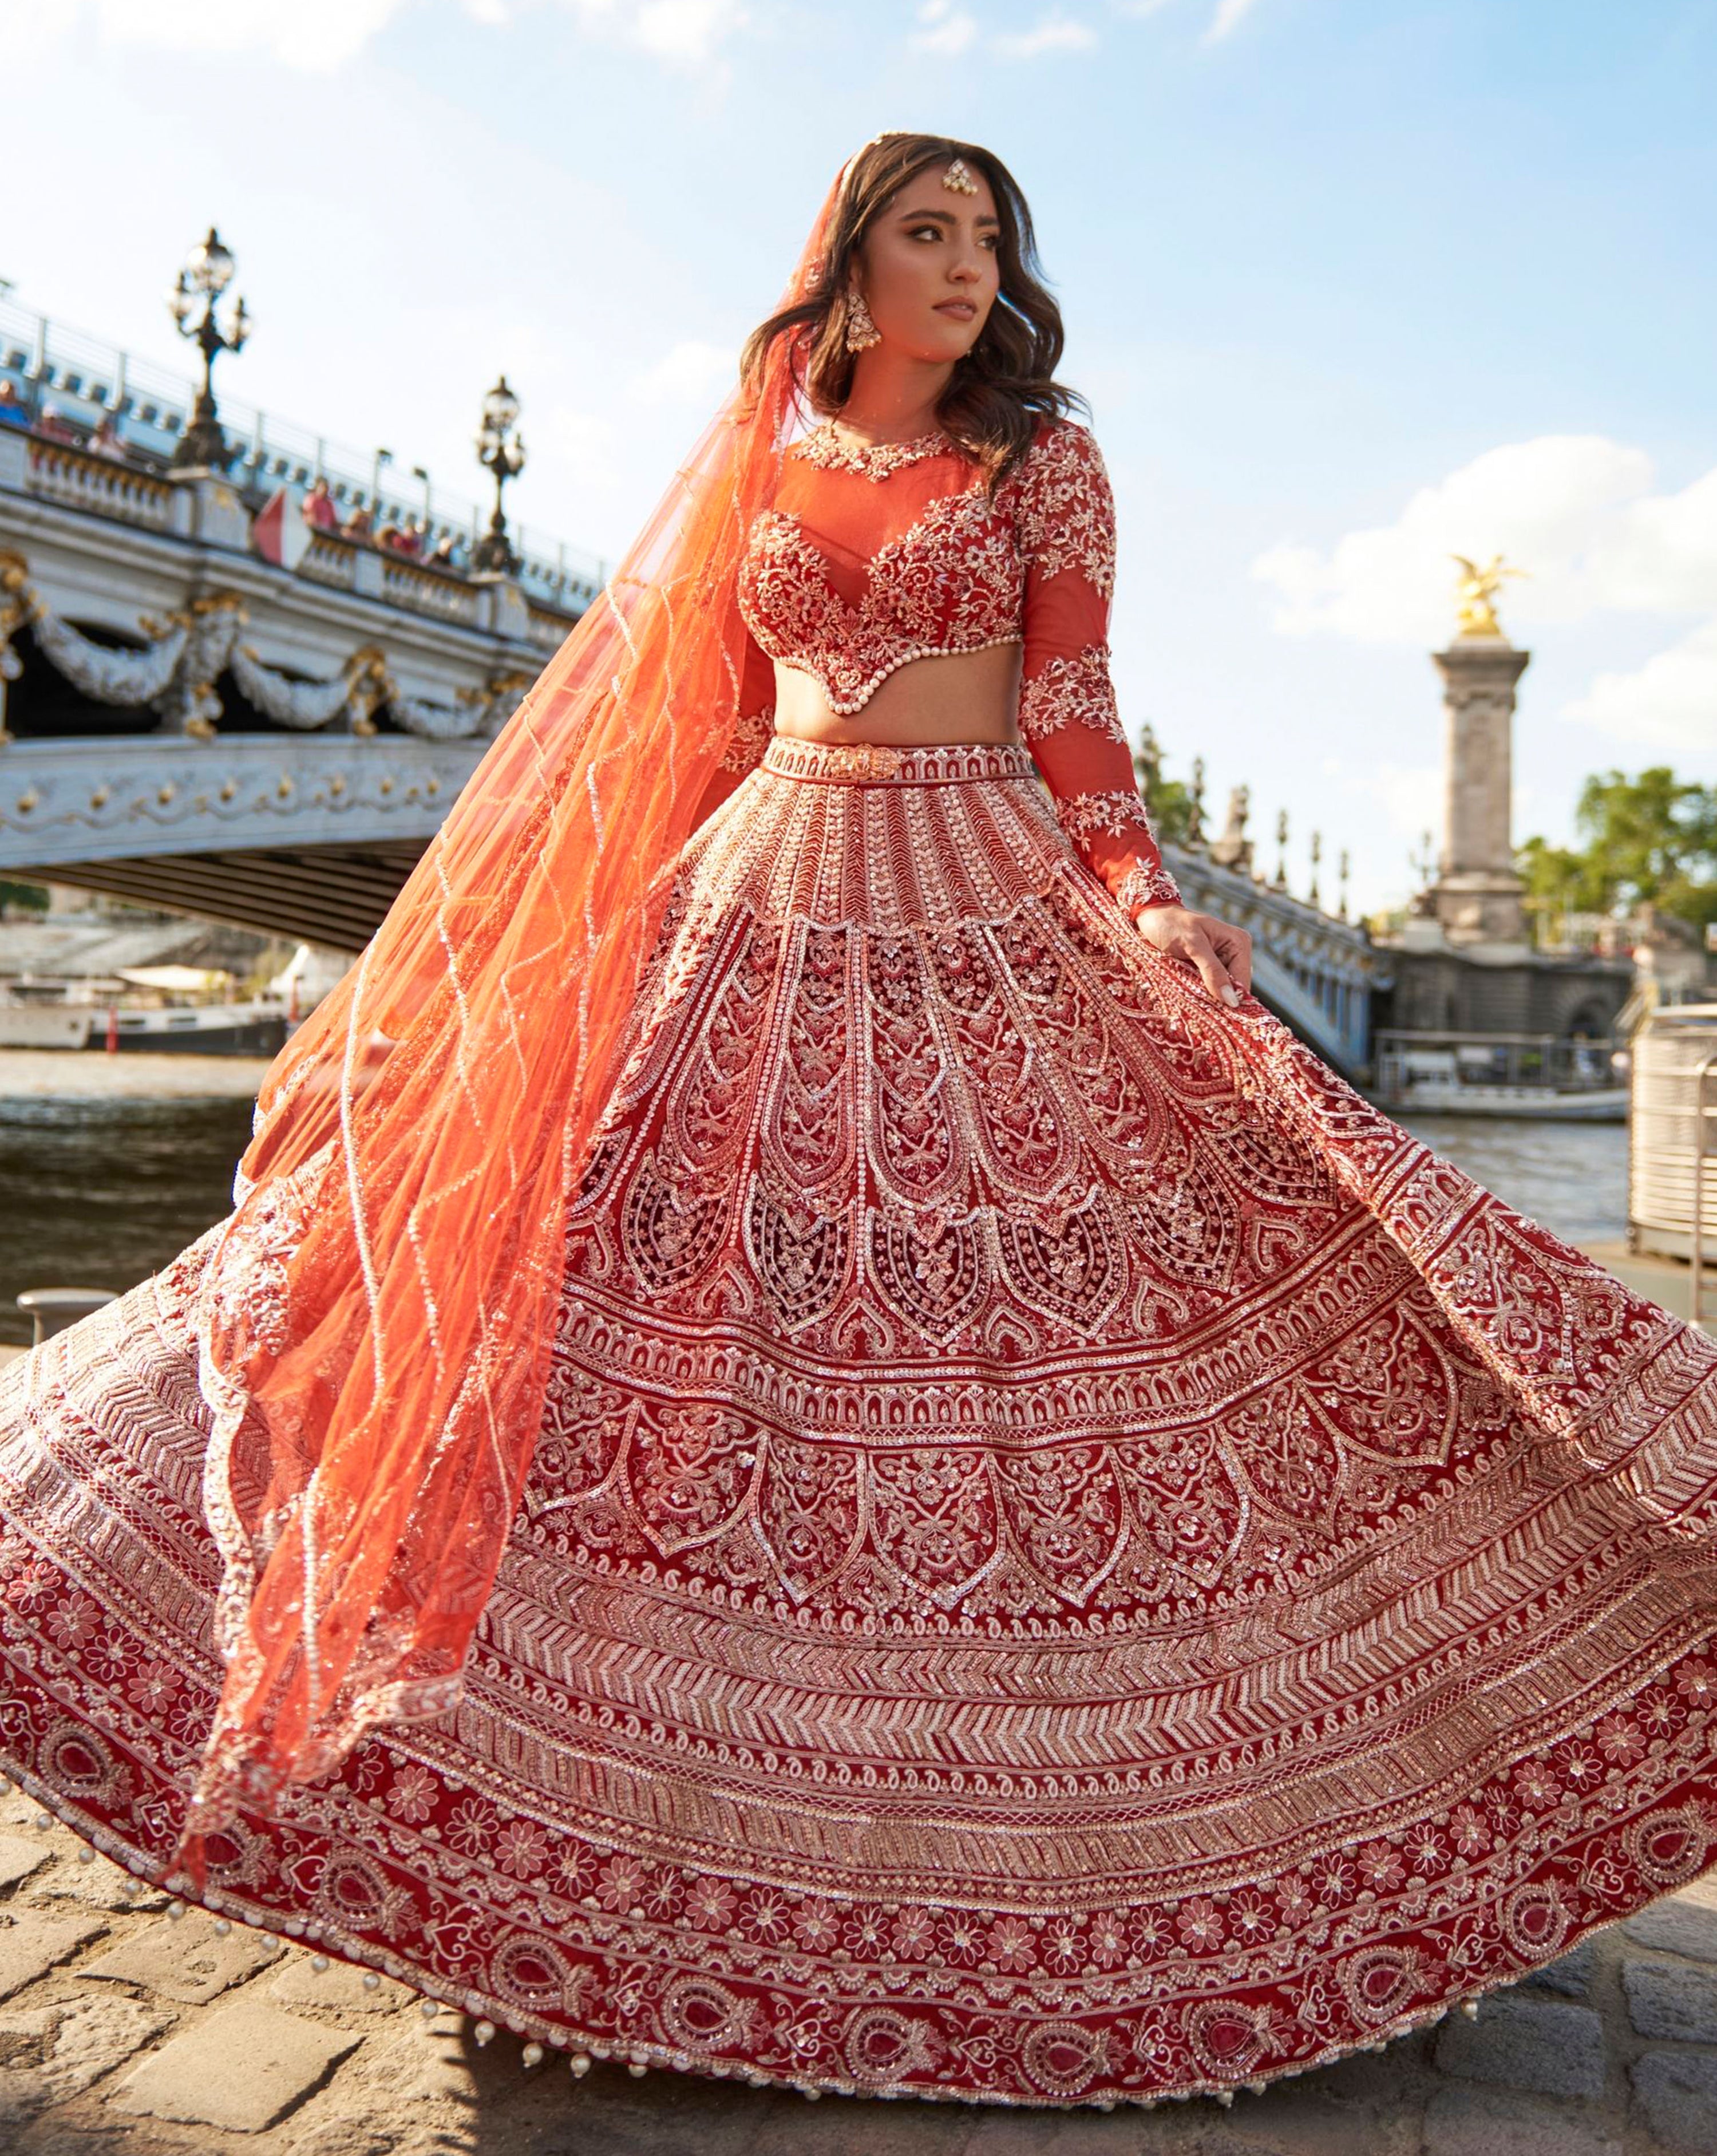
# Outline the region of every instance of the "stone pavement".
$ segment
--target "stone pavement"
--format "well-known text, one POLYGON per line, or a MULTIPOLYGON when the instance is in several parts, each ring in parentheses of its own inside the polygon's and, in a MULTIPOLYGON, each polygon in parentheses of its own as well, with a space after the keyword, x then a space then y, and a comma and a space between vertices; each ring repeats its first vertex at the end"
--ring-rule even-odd
POLYGON ((319 1970, 304 1948, 174 1906, 100 1857, 83 1861, 76 1839, 11 1790, 0 1798, 0 2150, 8 2156, 1717 2156, 1717 1874, 1579 1948, 1540 1978, 1374 2053, 1238 2098, 1230 2111, 1204 2100, 1103 2113, 801 2097, 662 2071, 638 2079, 609 2064, 575 2080, 555 2052, 533 2068, 505 2031, 482 2046, 470 2022, 445 2009, 427 2020, 409 1990, 336 1963, 319 1970))

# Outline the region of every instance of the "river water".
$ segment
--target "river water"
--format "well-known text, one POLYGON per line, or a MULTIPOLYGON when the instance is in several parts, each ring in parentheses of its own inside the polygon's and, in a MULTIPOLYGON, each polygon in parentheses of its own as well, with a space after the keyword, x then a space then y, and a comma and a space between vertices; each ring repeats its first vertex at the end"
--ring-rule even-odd
MULTIPOLYGON (((14 1301, 24 1287, 77 1285, 123 1291, 156 1270, 230 1209, 233 1168, 250 1135, 251 1104, 268 1060, 66 1051, 0 1051, 0 1342, 28 1342, 32 1326, 14 1301)), ((1412 1121, 1414 1133, 1518 1209, 1575 1243, 1620 1240, 1626 1226, 1626 1126, 1424 1116, 1412 1121)))

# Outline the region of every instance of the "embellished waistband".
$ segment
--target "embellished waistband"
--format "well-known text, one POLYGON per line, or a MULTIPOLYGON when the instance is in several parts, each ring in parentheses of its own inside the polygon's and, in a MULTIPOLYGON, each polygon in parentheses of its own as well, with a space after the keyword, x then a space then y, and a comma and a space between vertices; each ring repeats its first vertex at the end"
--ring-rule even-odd
POLYGON ((1020 743, 951 743, 913 746, 874 743, 831 743, 775 735, 766 750, 761 768, 774 776, 823 783, 922 785, 1033 778, 1036 767, 1028 751, 1020 743))

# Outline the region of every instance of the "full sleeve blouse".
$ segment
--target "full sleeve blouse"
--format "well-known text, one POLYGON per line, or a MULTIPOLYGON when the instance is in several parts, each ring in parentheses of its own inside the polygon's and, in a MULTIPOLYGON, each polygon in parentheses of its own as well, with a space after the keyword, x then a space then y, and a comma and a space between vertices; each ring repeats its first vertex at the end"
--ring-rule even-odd
POLYGON ((1018 522, 1026 570, 1023 612, 1023 656, 1018 715, 1019 729, 1055 803, 1057 819, 1075 851, 1134 916, 1149 906, 1180 903, 1180 893, 1165 866, 1135 773, 1112 683, 1108 634, 1115 582, 1115 516, 1112 490, 1098 445, 1087 429, 1068 423, 1042 433, 1021 470, 1018 522))
POLYGON ((1094 438, 1079 424, 1043 420, 1028 452, 989 499, 974 465, 941 434, 916 444, 853 448, 824 427, 800 444, 776 506, 756 520, 740 578, 747 636, 736 696, 737 721, 724 764, 704 803, 713 809, 762 757, 773 729, 776 662, 816 674, 837 711, 856 714, 886 675, 913 659, 1015 641, 1023 647, 1017 722, 1071 846, 1130 914, 1181 900, 1165 869, 1116 708, 1107 639, 1115 579, 1115 522, 1112 490, 1094 438))

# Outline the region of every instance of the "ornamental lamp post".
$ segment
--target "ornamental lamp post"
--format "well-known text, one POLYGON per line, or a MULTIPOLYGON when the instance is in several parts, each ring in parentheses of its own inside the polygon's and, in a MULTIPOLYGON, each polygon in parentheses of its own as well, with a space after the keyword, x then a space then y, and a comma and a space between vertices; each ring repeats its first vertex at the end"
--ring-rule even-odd
POLYGON ((508 536, 503 506, 504 485, 521 472, 527 459, 525 445, 515 432, 520 404, 502 375, 484 398, 483 424, 474 440, 480 464, 495 475, 495 502, 488 531, 471 549, 471 567, 475 572, 515 575, 523 565, 508 536))
POLYGON ((212 226, 206 239, 191 251, 167 299, 178 332, 197 344, 203 355, 203 379, 191 424, 174 449, 170 469, 206 468, 225 473, 237 452, 228 446, 218 421, 213 388, 213 364, 218 352, 241 351, 253 326, 241 295, 224 329, 216 321, 216 304, 233 278, 236 262, 212 226), (201 303, 201 320, 194 320, 201 303))

